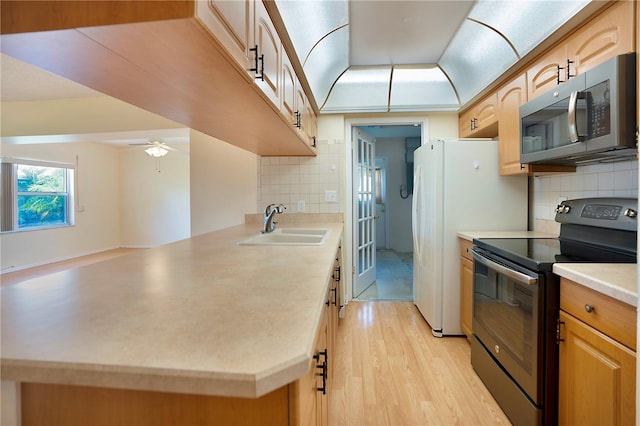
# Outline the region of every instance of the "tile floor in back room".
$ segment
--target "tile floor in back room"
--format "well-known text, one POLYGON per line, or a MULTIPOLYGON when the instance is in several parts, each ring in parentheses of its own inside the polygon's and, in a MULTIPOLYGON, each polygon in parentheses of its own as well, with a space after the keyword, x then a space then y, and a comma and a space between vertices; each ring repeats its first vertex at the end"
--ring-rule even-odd
POLYGON ((413 301, 413 253, 400 252, 389 249, 378 249, 376 252, 376 281, 357 297, 357 300, 372 300, 413 301))

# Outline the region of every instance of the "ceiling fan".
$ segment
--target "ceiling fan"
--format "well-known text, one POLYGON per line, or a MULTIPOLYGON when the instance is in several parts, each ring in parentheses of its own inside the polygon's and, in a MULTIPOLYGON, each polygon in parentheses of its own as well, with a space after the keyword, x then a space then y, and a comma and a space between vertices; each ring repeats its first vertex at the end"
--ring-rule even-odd
POLYGON ((155 158, 159 158, 163 157, 168 154, 169 151, 177 152, 185 155, 189 155, 189 152, 174 148, 166 144, 159 140, 151 140, 145 143, 133 143, 128 145, 135 146, 145 146, 144 152, 148 155, 155 158))

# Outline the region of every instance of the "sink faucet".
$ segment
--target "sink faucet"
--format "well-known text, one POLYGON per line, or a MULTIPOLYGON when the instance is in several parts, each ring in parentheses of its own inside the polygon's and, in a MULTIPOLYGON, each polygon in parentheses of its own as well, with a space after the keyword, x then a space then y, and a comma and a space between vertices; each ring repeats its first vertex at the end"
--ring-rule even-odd
POLYGON ((266 208, 264 214, 264 225, 263 229, 260 233, 269 233, 274 231, 276 226, 277 222, 273 220, 276 214, 283 213, 286 208, 283 204, 276 205, 274 204, 269 204, 266 208))

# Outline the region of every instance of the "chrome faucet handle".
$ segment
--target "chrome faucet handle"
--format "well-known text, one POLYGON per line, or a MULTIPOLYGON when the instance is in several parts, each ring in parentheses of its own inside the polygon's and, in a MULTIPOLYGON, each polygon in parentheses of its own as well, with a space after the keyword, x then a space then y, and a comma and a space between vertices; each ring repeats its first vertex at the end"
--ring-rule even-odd
POLYGON ((264 211, 265 216, 267 216, 271 213, 272 209, 273 208, 277 206, 274 204, 269 204, 265 209, 265 213, 264 211))
POLYGON ((286 210, 286 208, 283 204, 279 204, 276 208, 278 213, 284 213, 284 210, 286 210))

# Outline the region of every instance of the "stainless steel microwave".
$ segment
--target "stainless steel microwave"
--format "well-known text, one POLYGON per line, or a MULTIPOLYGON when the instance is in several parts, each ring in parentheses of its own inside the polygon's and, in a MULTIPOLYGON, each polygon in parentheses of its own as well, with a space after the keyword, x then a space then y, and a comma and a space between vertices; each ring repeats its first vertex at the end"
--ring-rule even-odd
POLYGON ((610 161, 636 155, 637 150, 636 131, 636 57, 635 52, 617 56, 592 69, 578 75, 552 90, 520 106, 521 137, 520 154, 521 163, 537 163, 573 165, 593 161, 610 161))

